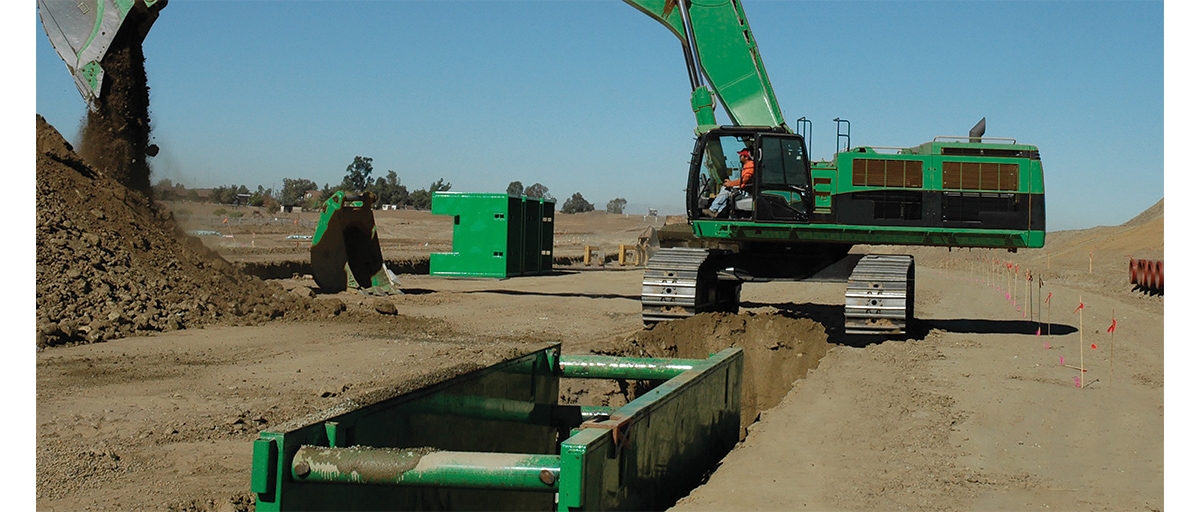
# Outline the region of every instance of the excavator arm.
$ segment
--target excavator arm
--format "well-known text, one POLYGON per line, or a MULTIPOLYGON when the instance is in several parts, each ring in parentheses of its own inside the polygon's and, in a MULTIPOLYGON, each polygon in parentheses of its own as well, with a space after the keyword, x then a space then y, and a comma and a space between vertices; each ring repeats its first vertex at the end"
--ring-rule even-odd
POLYGON ((658 21, 670 30, 682 43, 693 91, 692 104, 697 120, 697 133, 703 133, 717 126, 713 110, 714 96, 720 103, 735 126, 781 127, 786 130, 787 126, 739 0, 624 0, 630 5, 658 21))

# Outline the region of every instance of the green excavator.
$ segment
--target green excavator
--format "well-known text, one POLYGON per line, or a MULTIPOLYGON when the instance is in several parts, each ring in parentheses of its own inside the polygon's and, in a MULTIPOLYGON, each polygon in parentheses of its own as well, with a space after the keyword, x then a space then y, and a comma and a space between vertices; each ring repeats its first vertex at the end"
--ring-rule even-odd
MULTIPOLYGON (((646 324, 692 316, 707 311, 737 312, 743 282, 777 279, 812 279, 846 275, 845 331, 854 334, 905 334, 913 322, 914 262, 910 255, 849 253, 853 245, 928 246, 1016 249, 1043 247, 1045 238, 1044 184, 1039 148, 1010 139, 984 138, 982 121, 964 137, 941 136, 915 147, 896 149, 862 146, 840 148, 831 161, 811 162, 805 137, 787 126, 739 0, 624 0, 628 4, 661 23, 680 40, 691 85, 691 104, 697 121, 696 140, 687 177, 686 210, 694 240, 684 246, 661 249, 648 261, 642 285, 642 317, 646 324), (725 180, 742 170, 737 154, 746 149, 755 168, 751 182, 730 193, 730 206, 711 217, 708 213, 725 180), (722 105, 732 124, 717 125, 715 104, 722 105)), ((89 103, 100 94, 104 71, 98 64, 117 29, 132 23, 143 37, 166 0, 97 0, 90 2, 38 0, 39 12, 46 31, 89 103)), ((331 229, 320 238, 339 248, 351 247, 350 255, 328 258, 331 276, 358 275, 359 281, 382 281, 373 265, 355 272, 356 244, 338 243, 339 229, 331 229)), ((340 222, 332 217, 327 223, 373 234, 375 229, 359 219, 340 222)), ((340 199, 335 212, 355 210, 340 199)), ((370 236, 369 253, 378 251, 377 238, 370 236)))
POLYGON ((695 241, 688 246, 660 250, 649 260, 643 282, 643 320, 648 323, 687 317, 706 311, 737 312, 742 282, 775 279, 805 279, 848 272, 845 300, 845 332, 852 334, 900 334, 912 328, 915 265, 910 255, 881 254, 849 255, 852 245, 902 245, 1017 249, 1043 247, 1045 234, 1043 174, 1038 148, 1009 139, 984 139, 982 121, 964 137, 938 137, 920 146, 895 150, 848 146, 830 161, 812 163, 804 137, 790 129, 783 117, 740 0, 624 0, 667 27, 681 42, 691 84, 697 136, 687 177, 687 214, 695 241), (737 153, 748 149, 755 167, 751 182, 732 192, 731 206, 711 216, 709 208, 726 180, 742 170, 737 153), (733 125, 717 126, 714 103, 721 103, 733 125))

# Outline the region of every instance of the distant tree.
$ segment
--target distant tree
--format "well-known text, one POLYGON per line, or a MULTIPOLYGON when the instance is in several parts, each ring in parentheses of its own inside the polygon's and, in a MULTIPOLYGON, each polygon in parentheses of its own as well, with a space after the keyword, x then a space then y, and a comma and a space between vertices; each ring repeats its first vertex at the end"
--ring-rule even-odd
POLYGON ((200 202, 199 192, 195 189, 191 189, 186 192, 185 199, 186 201, 195 202, 200 202))
POLYGON ((429 210, 431 207, 431 195, 429 191, 424 189, 421 189, 410 193, 410 204, 415 208, 419 210, 429 210))
POLYGON ((375 182, 367 188, 377 196, 373 207, 377 209, 386 204, 403 204, 407 198, 409 194, 406 186, 400 185, 398 175, 393 171, 389 170, 386 178, 382 177, 376 178, 375 182))
POLYGON ((338 189, 332 187, 327 183, 309 198, 301 198, 299 205, 306 210, 318 210, 328 198, 338 191, 338 189))
POLYGON ((440 192, 447 191, 451 190, 452 185, 449 183, 445 183, 443 179, 439 178, 437 182, 432 183, 429 189, 430 192, 440 192))
POLYGON ((627 201, 623 198, 617 198, 609 201, 606 207, 606 211, 609 213, 622 214, 625 208, 627 201))
POLYGON ((396 172, 389 169, 384 185, 384 190, 380 194, 382 204, 406 204, 409 199, 409 192, 406 186, 401 184, 396 172))
POLYGON ((221 204, 222 197, 226 194, 226 186, 219 186, 211 189, 208 197, 208 201, 212 203, 221 204))
POLYGON ((372 158, 368 157, 356 156, 351 164, 347 167, 345 176, 340 188, 349 192, 354 191, 367 191, 368 187, 371 183, 371 175, 373 171, 372 158))
POLYGON ((157 199, 164 201, 173 201, 181 199, 182 195, 180 189, 169 179, 162 179, 152 187, 154 195, 157 199))
POLYGON ((238 198, 238 193, 244 193, 248 194, 249 190, 243 185, 231 185, 229 186, 220 186, 212 189, 209 198, 209 202, 220 204, 233 204, 238 198))
POLYGON ((266 189, 261 185, 258 185, 257 190, 252 192, 248 203, 251 206, 259 207, 263 206, 264 201, 268 196, 270 191, 266 189))
POLYGON ((261 206, 266 210, 270 212, 274 212, 280 210, 280 203, 270 195, 267 195, 262 198, 262 202, 261 206))
POLYGON ((568 200, 564 202, 561 211, 562 213, 569 214, 587 212, 594 210, 594 205, 586 201, 580 193, 576 191, 568 200))
POLYGON ((428 190, 423 189, 412 192, 409 196, 409 203, 415 208, 421 210, 431 210, 433 193, 436 192, 450 191, 452 184, 445 183, 443 179, 439 180, 431 184, 428 190))
POLYGON ((319 189, 315 182, 305 179, 294 179, 284 178, 282 187, 278 199, 280 203, 286 206, 294 206, 299 204, 304 199, 304 195, 309 191, 319 189))
POLYGON ((524 191, 523 184, 519 181, 513 181, 508 185, 507 190, 507 194, 510 196, 517 197, 521 196, 524 191))
POLYGON ((539 183, 536 183, 524 189, 524 195, 530 198, 543 198, 547 194, 549 189, 545 186, 539 183))

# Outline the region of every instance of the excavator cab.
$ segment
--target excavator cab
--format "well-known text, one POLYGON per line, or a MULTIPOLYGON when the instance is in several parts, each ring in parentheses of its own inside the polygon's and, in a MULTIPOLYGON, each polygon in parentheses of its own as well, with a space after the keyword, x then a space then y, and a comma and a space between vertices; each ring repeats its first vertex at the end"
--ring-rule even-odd
POLYGON ((742 169, 737 154, 741 149, 750 149, 755 170, 751 183, 734 193, 729 207, 718 213, 718 218, 759 222, 807 222, 814 207, 810 165, 803 136, 772 128, 721 127, 702 134, 697 138, 688 181, 689 217, 693 219, 708 218, 700 213, 709 206, 718 193, 724 180, 737 177, 742 169))

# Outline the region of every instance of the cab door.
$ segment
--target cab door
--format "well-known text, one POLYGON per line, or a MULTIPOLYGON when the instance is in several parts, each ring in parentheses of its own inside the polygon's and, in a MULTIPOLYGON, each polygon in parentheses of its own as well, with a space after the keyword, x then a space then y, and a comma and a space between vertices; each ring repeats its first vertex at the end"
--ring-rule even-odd
POLYGON ((799 135, 763 134, 758 139, 753 192, 755 196, 754 220, 766 222, 807 222, 814 207, 810 165, 803 138, 799 135))

